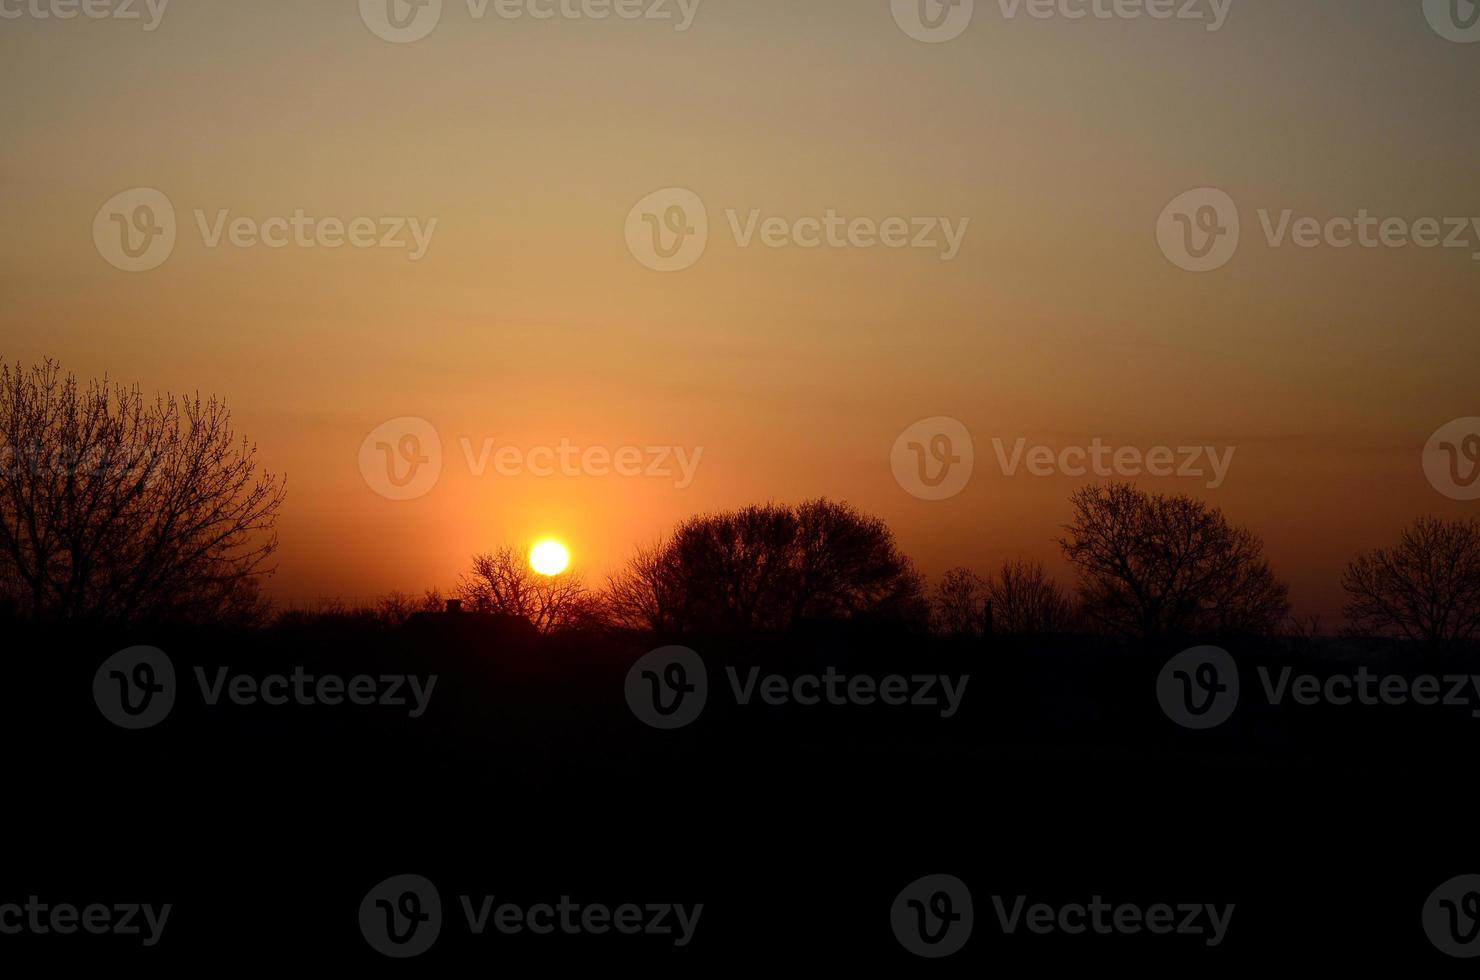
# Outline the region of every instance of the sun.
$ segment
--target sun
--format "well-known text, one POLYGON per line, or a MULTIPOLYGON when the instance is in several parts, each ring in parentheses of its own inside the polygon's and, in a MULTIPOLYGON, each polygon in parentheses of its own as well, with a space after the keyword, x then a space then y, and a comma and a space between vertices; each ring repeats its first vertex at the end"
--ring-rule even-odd
POLYGON ((529 561, 532 568, 542 575, 553 576, 565 571, 569 564, 569 553, 565 546, 555 540, 545 540, 534 545, 529 554, 529 561))

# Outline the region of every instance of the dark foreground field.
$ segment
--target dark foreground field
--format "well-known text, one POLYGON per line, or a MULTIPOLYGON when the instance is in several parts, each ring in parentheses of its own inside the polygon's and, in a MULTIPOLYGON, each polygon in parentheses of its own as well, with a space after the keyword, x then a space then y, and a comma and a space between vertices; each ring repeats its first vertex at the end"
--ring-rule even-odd
MULTIPOLYGON (((1480 840, 1473 827, 1477 719, 1472 704, 1371 703, 1271 704, 1266 685, 1287 676, 1480 675, 1480 660, 1429 661, 1398 651, 1325 642, 1228 647, 1238 664, 1237 706, 1224 723, 1199 731, 1177 723, 1158 698, 1158 676, 1184 643, 1143 650, 1083 639, 957 643, 874 628, 820 628, 783 639, 682 639, 702 657, 708 689, 702 711, 682 728, 655 728, 628 697, 631 666, 661 642, 638 637, 529 635, 496 622, 433 616, 397 629, 330 620, 254 634, 18 635, 7 651, 5 796, 8 837, 0 903, 172 907, 161 927, 63 937, 31 927, 5 938, 9 955, 42 963, 97 957, 116 963, 340 965, 357 972, 671 963, 675 969, 818 969, 833 964, 957 973, 1078 966, 1284 967, 1403 963, 1434 971, 1465 966, 1438 951, 1423 923, 1431 892, 1452 878, 1480 870, 1480 840), (162 650, 175 674, 170 710, 150 727, 129 730, 108 719, 109 657, 140 644, 162 650), (441 908, 434 942, 406 961, 379 952, 372 935, 397 913, 431 914, 426 894, 382 882, 408 874, 432 884, 441 908), (784 704, 763 703, 766 676, 827 678, 829 667, 842 678, 870 678, 875 703, 784 704), (944 948, 899 934, 901 908, 906 927, 944 912, 965 943, 948 957, 917 957, 944 948), (243 703, 264 679, 298 671, 309 703, 243 703), (912 882, 948 874, 970 894, 929 888, 910 906, 912 882), (631 935, 616 929, 591 908, 628 910, 631 935), (890 676, 904 704, 878 704, 877 690, 890 676), (365 704, 336 703, 358 678, 365 704), (1146 915, 1165 906, 1165 930, 1151 933, 1146 915)), ((1456 943, 1470 921, 1459 894, 1456 943)))

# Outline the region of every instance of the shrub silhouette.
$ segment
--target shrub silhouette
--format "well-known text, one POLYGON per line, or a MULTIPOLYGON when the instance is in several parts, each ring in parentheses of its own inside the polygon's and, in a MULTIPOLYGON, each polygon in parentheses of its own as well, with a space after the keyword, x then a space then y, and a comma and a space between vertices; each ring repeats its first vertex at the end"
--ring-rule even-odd
POLYGON ((1344 572, 1342 584, 1348 598, 1344 608, 1351 632, 1405 637, 1432 653, 1451 650, 1473 641, 1480 630, 1480 521, 1448 522, 1426 516, 1402 531, 1397 546, 1360 553, 1344 572))
POLYGON ((1271 633, 1284 621, 1289 609, 1287 585, 1276 580, 1263 555, 1261 541, 1245 528, 1231 526, 1219 510, 1187 496, 1152 494, 1123 483, 1083 488, 1071 497, 1075 515, 1059 544, 1078 573, 1083 611, 1091 624, 1116 635, 1139 638, 1271 633))

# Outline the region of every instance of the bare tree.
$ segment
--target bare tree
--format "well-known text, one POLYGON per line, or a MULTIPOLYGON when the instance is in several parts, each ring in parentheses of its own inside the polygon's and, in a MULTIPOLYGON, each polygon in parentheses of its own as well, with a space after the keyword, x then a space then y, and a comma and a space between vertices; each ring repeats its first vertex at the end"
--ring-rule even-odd
POLYGON ((1083 611, 1091 622, 1112 633, 1141 638, 1203 634, 1273 633, 1288 613, 1288 586, 1276 580, 1264 556, 1261 541, 1247 529, 1230 525, 1220 510, 1188 497, 1150 494, 1123 482, 1079 490, 1071 498, 1075 514, 1059 544, 1078 573, 1083 611))
POLYGON ((1009 559, 988 585, 988 596, 992 604, 994 629, 1005 634, 1021 636, 1041 636, 1066 631, 1071 618, 1071 605, 1065 594, 1040 563, 1009 559))
POLYGON ((816 499, 793 507, 771 504, 694 517, 682 522, 667 541, 652 549, 641 550, 625 570, 609 582, 608 600, 620 621, 646 628, 676 630, 786 630, 805 618, 887 617, 913 622, 926 616, 922 579, 907 558, 900 553, 887 526, 845 504, 816 499))
POLYGON ((471 572, 460 577, 456 591, 467 611, 515 616, 525 619, 543 633, 596 625, 600 614, 598 597, 586 589, 579 575, 569 570, 550 577, 534 571, 521 551, 505 546, 494 552, 475 555, 471 572))
POLYGON ((949 569, 934 588, 932 596, 932 623, 937 632, 952 636, 969 636, 982 634, 984 626, 985 604, 987 600, 987 584, 973 572, 963 567, 949 569))
POLYGON ((1473 641, 1480 630, 1480 521, 1448 522, 1426 516, 1402 531, 1398 545, 1359 554, 1344 572, 1342 583, 1348 599, 1343 609, 1353 632, 1402 636, 1435 653, 1450 650, 1473 641))
POLYGON ((272 531, 285 493, 279 479, 258 469, 255 446, 234 434, 223 402, 163 395, 147 401, 138 389, 112 385, 105 379, 82 387, 50 360, 31 368, 0 366, 0 583, 24 615, 37 620, 80 620, 129 623, 164 620, 198 621, 259 616, 263 606, 259 586, 278 541, 272 531))

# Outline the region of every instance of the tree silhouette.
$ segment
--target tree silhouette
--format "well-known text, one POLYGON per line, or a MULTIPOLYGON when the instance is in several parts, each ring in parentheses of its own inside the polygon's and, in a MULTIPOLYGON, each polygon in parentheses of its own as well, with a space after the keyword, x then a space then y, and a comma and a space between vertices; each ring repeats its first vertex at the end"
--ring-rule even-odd
POLYGON ((623 572, 612 578, 609 602, 624 623, 662 630, 787 630, 804 618, 886 617, 914 621, 925 617, 922 580, 908 559, 900 553, 886 524, 847 505, 819 499, 791 507, 771 504, 693 517, 681 523, 670 538, 652 549, 641 549, 623 572))
POLYGON ((523 618, 543 633, 597 625, 600 615, 598 597, 588 590, 577 573, 570 571, 551 576, 542 575, 531 568, 523 552, 506 545, 494 552, 474 555, 471 571, 459 578, 456 592, 467 612, 500 614, 523 618))
POLYGON ((663 541, 650 546, 641 546, 621 570, 608 576, 604 598, 606 611, 612 625, 621 628, 652 632, 675 628, 681 591, 677 579, 664 559, 666 549, 663 541))
POLYGON ((1359 554, 1343 573, 1342 585, 1348 597, 1344 609, 1351 630, 1376 635, 1401 635, 1434 653, 1453 649, 1473 640, 1480 631, 1480 521, 1449 522, 1426 516, 1402 531, 1398 545, 1359 554))
POLYGON ((1217 634, 1266 634, 1274 631, 1288 614, 1288 586, 1276 580, 1263 554, 1261 541, 1245 528, 1231 526, 1220 511, 1190 497, 1150 494, 1124 482, 1084 488, 1071 497, 1075 515, 1059 544, 1079 575, 1079 590, 1084 612, 1090 622, 1114 634, 1141 638, 1217 634))
POLYGON ((1072 610, 1069 600, 1040 563, 1020 560, 1006 560, 988 585, 987 593, 992 605, 993 629, 1003 634, 1019 636, 1042 636, 1065 631, 1070 624, 1072 610))
POLYGON ((932 591, 932 625, 937 632, 950 636, 967 636, 980 635, 984 627, 985 605, 988 600, 987 583, 968 568, 957 567, 946 571, 932 591))
POLYGON ((81 620, 121 623, 167 620, 192 621, 251 618, 261 612, 259 581, 278 542, 272 531, 284 494, 281 482, 257 467, 254 446, 232 433, 229 412, 220 400, 161 396, 146 401, 138 389, 91 381, 84 389, 50 360, 29 369, 0 365, 0 584, 22 614, 36 620, 81 620))

